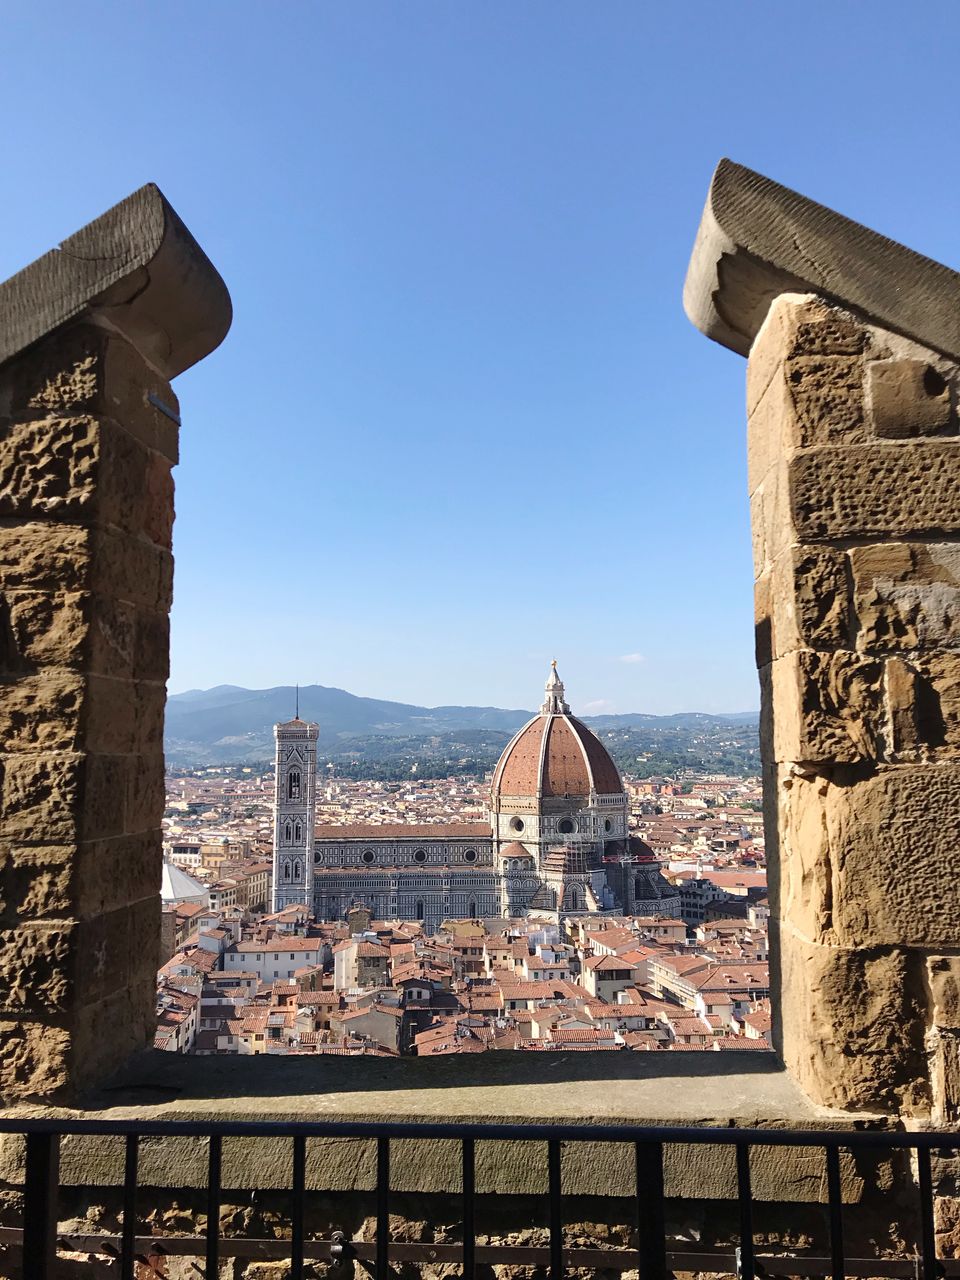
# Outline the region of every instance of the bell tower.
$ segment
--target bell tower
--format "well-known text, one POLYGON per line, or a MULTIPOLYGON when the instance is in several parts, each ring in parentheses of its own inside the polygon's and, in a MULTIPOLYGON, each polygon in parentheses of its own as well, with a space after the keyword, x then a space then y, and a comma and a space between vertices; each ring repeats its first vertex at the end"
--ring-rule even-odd
POLYGON ((315 817, 316 747, 319 731, 318 725, 301 720, 298 713, 293 720, 275 725, 275 815, 273 845, 272 909, 277 912, 292 904, 303 904, 313 910, 313 852, 315 817))

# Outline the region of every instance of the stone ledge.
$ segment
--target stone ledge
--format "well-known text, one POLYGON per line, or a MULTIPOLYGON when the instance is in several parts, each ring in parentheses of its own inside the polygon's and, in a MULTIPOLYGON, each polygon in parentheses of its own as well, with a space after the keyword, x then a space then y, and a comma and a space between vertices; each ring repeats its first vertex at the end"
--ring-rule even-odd
POLYGON ((685 282, 684 306, 690 321, 708 337, 742 355, 747 355, 775 297, 786 292, 810 292, 844 305, 955 360, 960 359, 960 274, 728 159, 722 159, 713 175, 685 282))
POLYGON ((54 330, 82 314, 94 314, 125 337, 169 380, 209 354, 225 337, 232 319, 231 300, 221 277, 157 186, 148 183, 0 285, 0 365, 6 362, 54 330))
MULTIPOLYGON (((22 1107, 7 1115, 68 1116, 92 1120, 243 1121, 261 1120, 446 1121, 505 1123, 638 1124, 812 1129, 888 1123, 879 1117, 846 1115, 810 1105, 771 1053, 637 1054, 548 1054, 490 1053, 472 1058, 415 1059, 276 1057, 187 1057, 151 1051, 134 1060, 115 1081, 72 1110, 22 1107)), ((810 1149, 757 1148, 753 1157, 755 1194, 759 1200, 821 1201, 826 1193, 823 1155, 810 1149)), ((477 1146, 477 1190, 497 1194, 538 1194, 546 1190, 546 1152, 542 1142, 484 1142, 477 1146)), ((633 1151, 627 1144, 569 1143, 564 1150, 563 1185, 570 1194, 631 1195, 633 1184, 633 1151)), ((727 1200, 737 1193, 732 1147, 703 1146, 665 1149, 667 1195, 727 1200)), ((375 1144, 372 1140, 316 1138, 308 1141, 308 1188, 325 1191, 371 1191, 375 1185, 375 1144)), ((458 1143, 397 1140, 393 1145, 391 1188, 401 1192, 456 1192, 460 1177, 458 1143)), ((223 1187, 240 1190, 289 1186, 291 1149, 287 1139, 225 1139, 223 1187)), ((191 1138, 143 1139, 141 1178, 143 1185, 172 1188, 206 1185, 206 1142, 191 1138)), ((67 1185, 110 1186, 123 1180, 122 1138, 65 1138, 61 1177, 67 1185)), ((889 1174, 891 1157, 863 1152, 843 1159, 845 1198, 856 1203, 889 1174)), ((0 1179, 14 1186, 21 1178, 22 1146, 15 1139, 0 1150, 0 1179)))

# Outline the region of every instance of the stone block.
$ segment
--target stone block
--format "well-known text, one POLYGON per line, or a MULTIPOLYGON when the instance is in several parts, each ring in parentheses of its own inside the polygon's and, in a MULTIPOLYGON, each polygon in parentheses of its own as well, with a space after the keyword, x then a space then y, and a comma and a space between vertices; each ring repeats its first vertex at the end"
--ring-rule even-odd
POLYGON ((126 833, 131 834, 159 830, 165 805, 164 760, 162 749, 150 754, 144 753, 131 758, 126 781, 125 813, 126 819, 126 833))
POLYGON ((142 610, 136 616, 132 675, 139 680, 166 682, 169 675, 169 618, 167 614, 142 610))
POLYGON ((0 673, 19 673, 38 666, 74 667, 84 665, 84 652, 89 629, 82 593, 55 595, 42 592, 17 591, 0 595, 0 624, 0 673))
POLYGON ((941 956, 931 955, 926 957, 927 980, 930 993, 931 1017, 934 1026, 942 1028, 955 1029, 960 1028, 960 956, 952 955, 941 956))
POLYGON ((52 669, 34 675, 22 674, 17 679, 0 682, 0 752, 25 751, 75 751, 81 748, 83 737, 83 719, 86 686, 83 677, 77 673, 52 669))
POLYGON ((795 422, 793 429, 798 446, 862 443, 868 438, 865 423, 862 357, 853 355, 798 356, 785 362, 785 377, 790 394, 795 422))
POLYGON ((97 839, 122 833, 128 770, 125 758, 90 755, 14 753, 0 758, 2 801, 0 808, 0 839, 28 843, 70 843, 78 839, 97 839))
POLYGON ((145 535, 157 545, 169 548, 173 514, 170 463, 160 455, 148 450, 111 420, 83 416, 14 422, 0 441, 0 516, 31 520, 41 516, 84 523, 97 522, 137 536, 145 535))
POLYGON ((956 839, 960 826, 960 764, 942 764, 887 767, 870 777, 836 775, 825 798, 829 853, 834 885, 832 920, 839 945, 854 947, 916 947, 933 950, 953 948, 960 933, 960 850, 956 839))
POLYGON ((949 382, 934 365, 919 359, 900 358, 872 361, 867 365, 866 400, 869 424, 874 435, 881 438, 905 439, 950 433, 956 431, 956 418, 949 382))
POLYGON ((779 783, 778 912, 794 931, 813 943, 831 940, 835 888, 827 827, 828 781, 824 775, 795 773, 783 767, 779 783))
POLYGON ((909 543, 895 542, 851 548, 849 553, 853 584, 854 609, 858 624, 857 648, 870 651, 908 651, 923 647, 960 648, 960 543, 909 543))
POLYGON ((935 439, 923 441, 881 442, 863 446, 814 447, 797 453, 788 464, 790 509, 798 542, 864 538, 908 538, 918 534, 934 536, 960 533, 960 441, 935 439))
POLYGON ((70 1038, 67 1030, 45 1022, 19 1018, 0 1021, 0 1098, 48 1097, 64 1087, 68 1077, 70 1038))
POLYGON ((68 846, 24 846, 5 844, 0 846, 0 921, 11 925, 26 921, 69 917, 74 909, 75 850, 68 846))
POLYGON ((85 590, 89 585, 89 533, 80 526, 62 523, 18 522, 0 522, 0 591, 6 593, 18 590, 54 592, 71 592, 85 590))
POLYGON ((86 842, 70 851, 76 859, 76 912, 81 919, 116 910, 149 894, 159 895, 162 870, 162 854, 160 834, 159 830, 136 835, 123 835, 107 840, 86 842))
POLYGON ((768 571, 775 560, 796 541, 791 520, 787 464, 781 464, 771 468, 751 496, 751 525, 755 578, 768 571))
POLYGON ((155 980, 158 966, 161 905, 159 895, 144 897, 140 898, 113 910, 90 916, 76 926, 73 944, 77 961, 74 1000, 84 1007, 99 1003, 122 989, 155 980))
POLYGON ((73 950, 75 943, 73 926, 68 922, 47 923, 35 922, 0 931, 0 1013, 17 1015, 28 1012, 40 1015, 65 1010, 71 995, 73 950))
POLYGON ((845 553, 828 547, 787 548, 755 586, 758 667, 796 650, 805 648, 831 650, 849 647, 852 624, 845 553))
POLYGON ((95 530, 90 538, 94 556, 94 571, 91 584, 94 591, 154 611, 169 612, 172 602, 173 580, 173 558, 169 551, 141 539, 134 539, 112 530, 95 530))
POLYGON ((780 953, 783 979, 781 995, 784 1063, 815 1104, 843 1109, 918 1115, 929 1107, 924 1038, 924 993, 920 959, 900 949, 856 951, 808 942, 783 927, 780 932, 780 953))
POLYGON ((179 404, 170 384, 145 360, 130 343, 107 330, 90 324, 79 324, 59 334, 57 342, 48 342, 29 349, 4 369, 0 384, 0 411, 15 417, 86 414, 111 417, 145 445, 164 454, 174 464, 177 460, 179 404))
POLYGON ((156 1027, 156 973, 159 957, 159 907, 154 937, 145 939, 143 962, 138 962, 127 983, 103 1000, 77 1008, 71 1027, 72 1060, 71 1065, 71 1082, 75 1088, 81 1089, 106 1080, 119 1069, 127 1058, 152 1044, 156 1027), (142 975, 149 966, 153 969, 146 978, 142 975))
POLYGON ((778 370, 782 369, 784 361, 795 358, 854 357, 862 355, 867 342, 867 330, 848 313, 815 295, 782 292, 771 304, 765 319, 750 348, 747 377, 747 412, 752 413, 778 370))
POLYGON ((801 650, 777 659, 761 672, 762 701, 772 712, 764 717, 761 733, 764 757, 779 762, 847 763, 876 759, 880 753, 884 712, 883 664, 845 649, 828 653, 801 650))
POLYGON ((960 655, 953 653, 920 653, 906 659, 895 657, 888 659, 886 665, 887 696, 889 704, 893 753, 890 759, 907 762, 957 759, 960 755, 960 655))

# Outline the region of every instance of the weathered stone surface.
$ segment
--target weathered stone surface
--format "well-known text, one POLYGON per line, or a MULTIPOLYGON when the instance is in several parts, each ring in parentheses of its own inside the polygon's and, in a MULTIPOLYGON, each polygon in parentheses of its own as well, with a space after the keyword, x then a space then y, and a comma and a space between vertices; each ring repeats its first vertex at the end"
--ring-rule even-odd
POLYGON ((931 364, 921 360, 903 358, 871 362, 867 368, 867 410, 873 434, 882 438, 913 438, 947 433, 955 430, 956 422, 949 381, 931 364))
POLYGON ((30 1096, 49 1096, 64 1086, 67 1080, 70 1037, 68 1031, 47 1022, 32 1022, 22 1018, 14 1020, 0 1020, 0 1095, 6 1098, 30 1096))
POLYGON ((815 445, 860 443, 866 439, 863 387, 863 362, 860 356, 807 356, 793 358, 786 362, 784 372, 792 400, 797 445, 803 447, 815 445))
POLYGON ((887 694, 890 712, 893 759, 906 762, 955 759, 960 757, 960 655, 953 653, 916 653, 906 660, 898 657, 888 659, 886 665, 887 694))
POLYGON ((801 648, 832 650, 850 647, 852 622, 847 575, 847 561, 844 553, 828 547, 787 548, 755 586, 758 667, 801 648))
POLYGON ((85 590, 89 585, 89 533, 80 526, 60 523, 24 522, 0 522, 0 588, 4 593, 16 590, 67 592, 85 590))
POLYGON ((116 909, 92 915, 77 925, 73 943, 77 961, 75 998, 84 1009, 140 982, 155 981, 158 964, 160 924, 160 902, 158 894, 130 902, 116 909))
POLYGON ((0 845, 0 920, 7 923, 69 917, 74 907, 74 848, 41 845, 35 846, 0 845))
POLYGON ((47 1014, 64 1009, 70 995, 71 977, 70 971, 72 926, 67 922, 49 923, 23 924, 14 930, 0 930, 0 1013, 17 1014, 24 1012, 47 1014))
POLYGON ((955 1029, 960 1027, 960 956, 955 955, 939 956, 933 955, 926 958, 927 978, 931 996, 931 1015, 933 1024, 938 1027, 955 1029))
POLYGON ((790 504, 798 542, 861 538, 906 538, 915 535, 960 534, 960 440, 931 439, 926 441, 880 442, 862 446, 818 447, 798 452, 789 463, 790 504))
POLYGON ((829 786, 825 800, 830 859, 834 880, 833 923, 840 945, 859 947, 901 946, 933 949, 954 947, 960 932, 960 848, 956 839, 960 826, 960 765, 945 764, 887 768, 869 778, 854 778, 829 786))
POLYGON ((80 749, 83 736, 83 718, 85 683, 80 674, 52 669, 33 675, 22 675, 14 681, 0 682, 0 752, 20 751, 74 751, 80 749))
POLYGON ((821 943, 832 940, 832 922, 835 891, 827 825, 827 794, 829 789, 827 777, 814 773, 806 775, 782 766, 775 793, 778 804, 778 848, 781 855, 778 862, 778 916, 789 921, 790 928, 809 941, 821 943))
POLYGON ((779 658, 761 672, 761 690, 773 713, 765 717, 761 729, 761 747, 767 759, 784 762, 845 763, 876 759, 880 753, 884 713, 883 692, 883 664, 847 650, 825 653, 803 650, 779 658))
POLYGON ((125 805, 126 832, 131 834, 159 830, 165 804, 164 761, 162 748, 150 753, 146 752, 131 758, 126 780, 125 805))
POLYGON ((109 840, 91 841, 76 847, 74 853, 76 872, 76 912, 81 919, 116 910, 146 895, 159 895, 162 869, 162 854, 159 827, 155 830, 136 835, 123 835, 109 840))
POLYGON ((168 460, 145 447, 109 419, 76 416, 14 422, 0 440, 0 516, 31 520, 43 515, 81 522, 95 521, 138 536, 143 535, 160 547, 170 547, 173 516, 172 485, 168 460))
POLYGON ((112 332, 89 323, 81 323, 64 332, 56 344, 42 344, 30 349, 6 366, 0 379, 0 413, 21 418, 85 414, 110 417, 147 446, 162 453, 174 464, 177 460, 179 404, 172 387, 130 344, 112 332))
POLYGON ((124 830, 124 804, 130 769, 125 758, 112 756, 47 754, 39 755, 23 753, 0 758, 0 774, 2 778, 2 806, 0 810, 0 838, 35 843, 69 843, 76 839, 93 839, 122 834, 124 830))
POLYGON ((905 1115, 921 1113, 930 1105, 924 1049, 924 1001, 920 960, 901 949, 854 951, 807 942, 790 931, 781 931, 783 1049, 786 1065, 804 1089, 824 1105, 854 1110, 888 1109, 905 1115))
POLYGON ((853 547, 849 552, 853 583, 854 607, 858 623, 857 648, 883 652, 912 650, 925 646, 944 648, 960 648, 960 545, 953 543, 917 543, 887 542, 871 546, 853 547))

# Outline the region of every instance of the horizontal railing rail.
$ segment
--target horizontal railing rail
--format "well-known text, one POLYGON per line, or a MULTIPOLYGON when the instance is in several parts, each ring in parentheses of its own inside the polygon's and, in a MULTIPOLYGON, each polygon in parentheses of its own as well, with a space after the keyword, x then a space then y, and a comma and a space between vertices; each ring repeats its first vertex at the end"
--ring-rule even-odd
POLYGON ((770 1274, 789 1276, 889 1276, 931 1280, 960 1275, 960 1264, 937 1258, 930 1153, 960 1151, 960 1134, 878 1130, 807 1130, 608 1125, 328 1121, 169 1121, 7 1117, 0 1120, 0 1133, 24 1135, 26 1142, 23 1226, 0 1230, 0 1247, 20 1252, 24 1280, 54 1280, 57 1250, 78 1247, 117 1258, 120 1280, 134 1280, 136 1263, 154 1255, 204 1256, 206 1277, 216 1278, 221 1257, 288 1257, 291 1280, 302 1280, 307 1260, 372 1262, 376 1280, 388 1280, 392 1262, 459 1263, 465 1280, 473 1280, 478 1263, 546 1267, 551 1280, 561 1280, 568 1268, 638 1269, 640 1280, 665 1280, 669 1270, 735 1272, 739 1280, 750 1280, 770 1274), (908 1151, 916 1165, 917 1256, 869 1259, 848 1257, 844 1244, 844 1216, 840 1156, 842 1150, 908 1151), (818 1148, 824 1153, 829 1233, 829 1257, 805 1251, 757 1253, 754 1239, 751 1152, 756 1147, 818 1148), (631 1144, 634 1152, 636 1248, 570 1247, 564 1241, 562 1166, 562 1145, 577 1142, 631 1144), (716 1145, 734 1147, 739 1237, 735 1252, 668 1248, 663 1148, 678 1145, 716 1145), (476 1240, 476 1143, 486 1141, 544 1142, 547 1156, 547 1244, 523 1246, 476 1240), (449 1140, 460 1143, 463 1242, 409 1243, 390 1239, 391 1142, 449 1140), (376 1142, 375 1241, 352 1241, 335 1232, 328 1241, 305 1237, 307 1142, 312 1138, 358 1139, 376 1142), (220 1235, 223 1139, 246 1137, 291 1139, 289 1240, 250 1240, 220 1235), (144 1236, 137 1234, 140 1140, 152 1137, 192 1137, 207 1140, 206 1233, 195 1236, 144 1236), (60 1139, 75 1136, 125 1138, 120 1235, 61 1236, 58 1232, 60 1139))

